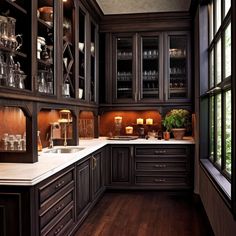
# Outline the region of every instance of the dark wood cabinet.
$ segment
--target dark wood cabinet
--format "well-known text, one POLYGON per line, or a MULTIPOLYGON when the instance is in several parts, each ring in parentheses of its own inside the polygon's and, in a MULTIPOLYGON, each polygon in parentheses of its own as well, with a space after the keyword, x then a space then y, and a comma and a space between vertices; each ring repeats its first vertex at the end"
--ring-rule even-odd
POLYGON ((76 208, 77 220, 80 220, 81 216, 88 210, 89 206, 91 203, 92 198, 91 189, 91 161, 90 157, 88 158, 86 158, 86 160, 78 164, 76 168, 76 176, 77 180, 76 185, 76 208))
MULTIPOLYGON (((177 31, 167 32, 164 31, 160 32, 147 32, 125 33, 112 33, 111 47, 112 51, 112 72, 108 69, 106 73, 112 75, 112 82, 107 81, 108 85, 112 87, 112 101, 107 102, 123 104, 133 103, 140 104, 151 104, 159 102, 163 104, 171 102, 175 103, 184 102, 191 102, 191 68, 190 45, 190 33, 187 31, 177 31)), ((108 66, 111 65, 109 60, 107 60, 108 66)), ((111 56, 107 52, 107 57, 111 56)))
POLYGON ((105 189, 141 189, 192 190, 193 186, 193 145, 174 145, 170 144, 162 145, 121 145, 109 145, 96 151, 90 155, 83 158, 77 162, 48 178, 36 185, 31 187, 1 186, 0 193, 0 235, 22 235, 26 236, 53 235, 73 235, 90 211, 97 202, 105 189))
POLYGON ((132 159, 133 147, 129 145, 115 145, 117 146, 112 145, 110 150, 111 166, 111 185, 114 186, 118 185, 122 186, 126 186, 131 184, 132 174, 132 159))
POLYGON ((35 232, 36 212, 32 209, 34 209, 34 205, 32 202, 33 192, 30 187, 17 187, 1 186, 0 195, 0 236, 16 236, 25 235, 23 236, 39 235, 34 233, 35 232))
POLYGON ((38 219, 39 235, 63 235, 69 231, 74 227, 76 221, 75 220, 75 170, 74 166, 72 166, 47 179, 41 183, 36 187, 36 196, 38 196, 38 212, 39 216, 38 219))
POLYGON ((104 153, 101 149, 101 151, 95 153, 91 156, 92 160, 92 191, 93 199, 95 199, 97 198, 103 193, 104 189, 104 174, 105 176, 104 169, 104 153))
POLYGON ((181 101, 185 102, 187 101, 191 101, 191 59, 190 54, 191 56, 190 39, 190 32, 169 32, 165 34, 164 39, 166 43, 167 47, 166 54, 167 61, 166 66, 166 71, 165 69, 166 74, 164 92, 164 100, 175 103, 177 101, 181 101))
POLYGON ((191 145, 143 145, 135 146, 135 156, 134 160, 135 170, 135 186, 141 186, 145 188, 172 189, 172 190, 177 189, 192 189, 193 185, 192 164, 193 164, 192 147, 191 145))

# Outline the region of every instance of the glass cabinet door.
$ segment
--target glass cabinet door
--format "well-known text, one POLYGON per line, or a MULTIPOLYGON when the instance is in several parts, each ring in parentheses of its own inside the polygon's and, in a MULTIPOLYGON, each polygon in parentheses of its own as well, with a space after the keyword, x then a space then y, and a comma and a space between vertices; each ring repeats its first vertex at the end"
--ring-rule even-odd
POLYGON ((141 37, 141 48, 142 46, 141 56, 142 60, 141 61, 141 99, 159 99, 159 54, 159 37, 157 36, 150 37, 148 36, 145 36, 141 37))
POLYGON ((85 33, 85 22, 86 16, 84 12, 80 9, 79 10, 79 46, 78 44, 79 52, 79 81, 78 98, 81 100, 85 100, 86 82, 86 74, 85 72, 86 70, 85 65, 86 67, 85 61, 86 49, 86 45, 85 38, 86 40, 85 33))
POLYGON ((131 37, 117 37, 116 40, 116 62, 117 60, 116 67, 116 99, 132 99, 133 97, 133 38, 131 37))
POLYGON ((75 7, 74 2, 73 0, 69 0, 67 1, 63 1, 63 70, 62 91, 62 96, 68 98, 72 97, 73 99, 75 96, 75 78, 74 80, 75 74, 75 36, 74 32, 75 30, 74 21, 75 7))
POLYGON ((54 67, 54 28, 54 18, 55 14, 53 14, 54 10, 54 1, 50 1, 50 4, 49 4, 43 0, 38 0, 38 6, 37 13, 38 21, 37 44, 37 66, 38 72, 36 86, 36 90, 40 93, 44 94, 51 95, 55 94, 54 67))
POLYGON ((31 16, 31 10, 32 10, 30 1, 23 1, 17 0, 13 1, 5 0, 1 0, 0 3, 0 90, 9 89, 10 93, 14 93, 15 90, 21 91, 32 90, 32 75, 31 77, 32 68, 31 64, 32 56, 31 47, 29 46, 31 42, 31 24, 29 20, 31 16))
POLYGON ((187 35, 173 35, 169 36, 168 35, 169 51, 169 56, 167 72, 168 76, 168 99, 185 99, 189 98, 189 70, 188 61, 189 63, 188 56, 188 39, 187 35))
POLYGON ((90 49, 90 67, 91 65, 90 72, 90 100, 91 102, 95 102, 96 100, 96 65, 96 34, 96 27, 94 23, 92 21, 91 24, 91 32, 90 49))

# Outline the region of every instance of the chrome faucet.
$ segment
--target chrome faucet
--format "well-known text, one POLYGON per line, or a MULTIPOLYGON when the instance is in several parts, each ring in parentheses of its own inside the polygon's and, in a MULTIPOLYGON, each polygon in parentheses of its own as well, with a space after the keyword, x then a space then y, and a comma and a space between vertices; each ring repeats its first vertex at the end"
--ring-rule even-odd
POLYGON ((53 140, 53 128, 51 124, 50 134, 49 143, 49 147, 47 148, 53 148, 54 145, 53 140))
POLYGON ((64 146, 67 146, 67 123, 64 123, 64 146))

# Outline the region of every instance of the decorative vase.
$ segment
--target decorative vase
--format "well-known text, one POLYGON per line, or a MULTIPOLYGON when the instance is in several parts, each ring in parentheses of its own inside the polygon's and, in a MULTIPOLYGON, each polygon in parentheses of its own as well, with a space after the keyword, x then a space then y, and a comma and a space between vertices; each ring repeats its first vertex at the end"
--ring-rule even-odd
POLYGON ((182 140, 184 136, 186 129, 187 128, 176 128, 172 129, 172 130, 174 137, 174 139, 178 140, 182 140))
POLYGON ((168 141, 170 138, 170 132, 167 131, 163 132, 163 134, 164 140, 168 141))

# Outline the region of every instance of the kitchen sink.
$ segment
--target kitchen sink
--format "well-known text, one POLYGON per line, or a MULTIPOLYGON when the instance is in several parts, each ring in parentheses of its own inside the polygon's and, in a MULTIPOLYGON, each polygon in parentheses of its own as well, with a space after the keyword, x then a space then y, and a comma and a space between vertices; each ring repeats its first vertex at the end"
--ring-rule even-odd
POLYGON ((138 138, 138 136, 115 136, 107 138, 110 140, 125 140, 123 141, 130 140, 134 140, 138 138))
POLYGON ((43 152, 46 153, 65 153, 63 154, 68 153, 76 153, 81 151, 85 149, 84 147, 71 147, 67 146, 69 147, 55 147, 51 149, 49 149, 43 152))

